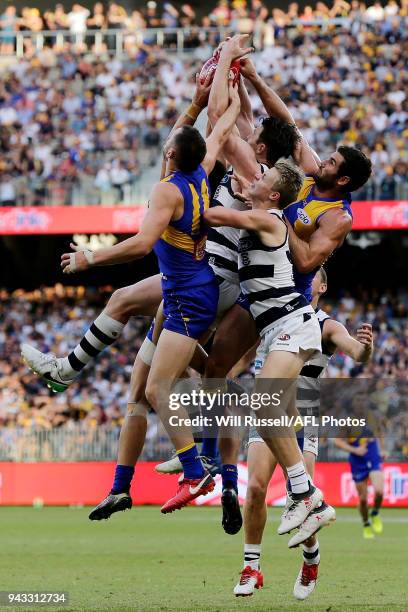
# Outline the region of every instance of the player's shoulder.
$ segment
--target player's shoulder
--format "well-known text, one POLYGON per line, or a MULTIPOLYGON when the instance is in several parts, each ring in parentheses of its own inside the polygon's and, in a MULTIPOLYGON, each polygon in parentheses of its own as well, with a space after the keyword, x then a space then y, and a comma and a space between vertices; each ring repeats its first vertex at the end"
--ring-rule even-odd
POLYGON ((321 323, 329 319, 331 319, 331 316, 326 312, 322 309, 320 308, 316 310, 316 315, 319 322, 320 323, 321 323))
POLYGON ((315 179, 310 175, 306 175, 303 181, 303 183, 300 190, 298 194, 298 200, 301 200, 309 195, 310 191, 315 184, 315 179))

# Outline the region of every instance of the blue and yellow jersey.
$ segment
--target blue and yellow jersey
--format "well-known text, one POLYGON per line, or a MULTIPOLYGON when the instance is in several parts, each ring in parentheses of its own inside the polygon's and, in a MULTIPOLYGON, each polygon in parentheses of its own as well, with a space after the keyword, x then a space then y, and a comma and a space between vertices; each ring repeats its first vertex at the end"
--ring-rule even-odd
MULTIPOLYGON (((340 200, 319 198, 314 194, 315 188, 315 182, 313 178, 309 176, 306 177, 299 193, 297 201, 287 206, 284 210, 285 217, 291 224, 299 238, 308 241, 313 232, 317 229, 320 218, 330 209, 337 208, 347 211, 352 218, 351 201, 351 196, 349 193, 346 198, 340 200)), ((297 290, 305 296, 310 302, 312 298, 311 291, 311 286, 316 270, 305 274, 298 273, 294 267, 294 277, 297 290)))
POLYGON ((158 257, 160 270, 168 288, 195 286, 209 282, 214 278, 214 274, 206 259, 205 250, 206 239, 207 235, 203 219, 203 215, 209 206, 209 186, 208 177, 201 164, 194 172, 186 174, 176 170, 161 181, 168 182, 177 186, 184 198, 184 209, 182 217, 176 221, 171 221, 153 249, 158 257))
POLYGON ((373 414, 369 413, 366 419, 366 425, 359 431, 355 431, 353 436, 348 436, 348 441, 350 445, 357 447, 366 445, 367 451, 363 457, 357 456, 352 453, 349 456, 349 460, 352 465, 357 465, 363 462, 368 462, 379 463, 381 460, 379 445, 378 440, 375 436, 377 425, 377 419, 373 414))

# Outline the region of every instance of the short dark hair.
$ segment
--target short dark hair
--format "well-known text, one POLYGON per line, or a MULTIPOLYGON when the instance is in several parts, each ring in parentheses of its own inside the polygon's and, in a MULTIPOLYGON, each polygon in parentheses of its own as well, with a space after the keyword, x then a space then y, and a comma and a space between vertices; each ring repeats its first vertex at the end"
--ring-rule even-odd
POLYGON ((347 176, 351 179, 345 186, 345 191, 352 192, 360 188, 367 182, 371 175, 372 169, 372 164, 369 158, 360 150, 355 147, 352 147, 343 145, 338 147, 337 151, 344 159, 338 170, 338 177, 347 176))
POLYGON ((268 164, 272 166, 282 157, 286 158, 293 155, 296 145, 300 139, 300 135, 295 125, 287 122, 275 117, 265 117, 262 121, 262 125, 263 129, 259 138, 262 143, 266 145, 266 155, 268 164))
POLYGON ((181 172, 190 173, 197 169, 204 159, 207 151, 205 140, 197 129, 191 126, 183 126, 176 134, 174 138, 174 147, 176 151, 175 160, 176 166, 181 172))

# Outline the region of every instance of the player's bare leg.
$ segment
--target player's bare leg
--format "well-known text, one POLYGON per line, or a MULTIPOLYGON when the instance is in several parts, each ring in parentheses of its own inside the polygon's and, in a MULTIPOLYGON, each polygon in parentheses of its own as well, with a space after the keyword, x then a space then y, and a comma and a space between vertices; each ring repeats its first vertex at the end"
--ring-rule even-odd
POLYGON ((356 488, 359 499, 359 504, 358 508, 363 522, 363 535, 364 539, 372 539, 375 537, 369 517, 368 496, 368 479, 355 483, 356 488))
MULTIPOLYGON (((317 531, 335 520, 335 510, 324 502, 312 512, 301 526, 298 533, 289 541, 289 546, 293 543, 298 546, 296 538, 301 542, 303 562, 295 582, 293 592, 295 599, 303 600, 310 596, 316 587, 320 560, 320 556, 319 543, 317 537, 317 531), (316 532, 305 540, 301 540, 306 534, 312 530, 316 532)), ((314 476, 316 456, 314 453, 304 450, 303 455, 307 471, 313 480, 314 476)))
POLYGON ((381 534, 383 530, 383 526, 381 518, 379 513, 382 505, 384 489, 384 473, 380 470, 372 470, 369 475, 372 485, 374 489, 374 505, 372 509, 370 515, 372 529, 376 535, 381 534))
MULTIPOLYGON (((249 312, 238 305, 234 305, 225 315, 217 327, 211 351, 206 363, 205 377, 207 381, 206 385, 210 388, 215 385, 215 388, 225 387, 224 381, 230 371, 236 363, 257 342, 258 337, 253 319, 249 312)), ((238 479, 237 464, 241 440, 239 434, 235 428, 221 428, 218 437, 218 445, 222 462, 222 504, 223 510, 222 525, 227 534, 234 535, 239 531, 242 525, 242 519, 238 496, 238 479)))
POLYGON ((251 596, 255 590, 263 586, 263 576, 260 570, 261 545, 263 534, 267 519, 267 510, 265 502, 268 485, 276 466, 276 461, 269 449, 264 442, 253 442, 248 445, 248 486, 244 509, 244 528, 245 534, 244 557, 244 567, 239 581, 234 590, 235 596, 251 596))
POLYGON ((145 440, 147 428, 147 415, 149 408, 145 395, 145 389, 150 367, 137 356, 134 364, 130 384, 130 390, 126 416, 121 429, 118 447, 118 456, 112 488, 109 494, 89 515, 90 520, 108 519, 113 513, 132 508, 132 502, 130 494, 130 486, 133 478, 135 466, 142 451, 145 440))
POLYGON ((175 496, 162 506, 162 512, 167 513, 184 506, 193 499, 210 491, 214 488, 214 482, 210 474, 205 471, 198 454, 190 427, 186 426, 182 419, 187 418, 187 412, 180 406, 176 412, 171 411, 169 407, 169 396, 174 383, 183 373, 191 361, 197 345, 196 339, 165 329, 161 333, 154 355, 146 387, 146 399, 159 416, 172 441, 183 467, 184 477, 175 496), (173 426, 170 418, 177 416, 177 423, 173 426))
POLYGON ((101 352, 117 340, 131 316, 154 316, 162 298, 160 275, 155 275, 130 286, 116 290, 110 298, 105 308, 93 323, 79 343, 67 357, 59 358, 50 353, 42 353, 26 343, 21 346, 22 357, 32 371, 42 377, 50 388, 57 392, 63 392, 75 379, 87 364, 98 357, 101 352))
MULTIPOLYGON (((290 427, 275 428, 273 435, 266 429, 261 427, 259 432, 277 460, 286 471, 290 482, 292 493, 292 503, 282 515, 281 523, 278 529, 279 534, 286 533, 302 524, 311 511, 322 502, 322 492, 310 482, 296 438, 294 428, 290 427)), ((276 350, 269 353, 261 370, 257 377, 256 391, 280 394, 280 405, 275 407, 262 407, 258 412, 260 418, 283 417, 287 414, 288 407, 294 403, 296 391, 296 380, 304 364, 314 352, 301 350, 297 353, 276 350), (273 382, 274 379, 280 383, 273 382)))

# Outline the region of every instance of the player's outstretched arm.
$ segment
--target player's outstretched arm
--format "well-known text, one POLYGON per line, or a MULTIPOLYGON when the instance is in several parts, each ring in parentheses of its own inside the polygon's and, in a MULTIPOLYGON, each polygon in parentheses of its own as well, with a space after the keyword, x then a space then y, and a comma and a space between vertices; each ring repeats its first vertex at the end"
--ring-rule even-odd
POLYGON ((245 141, 253 133, 254 129, 254 122, 252 108, 251 103, 248 92, 243 79, 239 78, 238 89, 241 105, 241 109, 237 119, 236 125, 238 129, 240 135, 245 141))
POLYGON ((335 208, 328 211, 321 217, 318 229, 312 235, 309 242, 305 242, 298 237, 288 222, 289 236, 289 244, 291 253, 296 269, 301 273, 308 273, 323 265, 326 260, 336 249, 340 247, 352 226, 352 219, 346 212, 339 208, 335 208))
POLYGON ((64 273, 71 273, 83 271, 91 267, 126 263, 143 257, 149 253, 168 225, 177 207, 182 204, 182 196, 178 188, 170 183, 158 183, 153 189, 148 210, 138 234, 111 247, 99 249, 93 252, 76 251, 75 245, 71 245, 75 252, 62 254, 61 265, 64 273))
MULTIPOLYGON (((176 122, 167 138, 167 142, 171 138, 176 130, 187 125, 193 126, 204 108, 207 106, 212 82, 212 73, 208 74, 204 82, 201 83, 198 72, 195 77, 196 83, 194 95, 191 103, 179 117, 176 122)), ((161 179, 165 177, 168 173, 168 161, 163 159, 161 174, 161 179)), ((165 151, 166 143, 163 148, 165 151)))
POLYGON ((335 438, 334 440, 334 444, 339 448, 349 453, 356 454, 354 455, 362 456, 366 454, 367 450, 367 449, 366 445, 354 446, 350 444, 345 440, 341 438, 335 438))
POLYGON ((239 229, 244 229, 253 231, 274 233, 278 227, 281 228, 282 224, 275 216, 269 214, 264 211, 256 210, 240 211, 220 206, 215 206, 204 212, 204 219, 209 226, 216 227, 228 226, 239 229))
MULTIPOLYGON (((208 114, 209 120, 213 126, 227 107, 228 95, 227 84, 228 76, 231 64, 233 60, 240 58, 244 55, 253 51, 253 47, 242 48, 240 44, 245 44, 248 35, 237 35, 223 43, 220 52, 220 58, 216 69, 209 99, 208 110, 208 114)), ((224 154, 230 164, 233 165, 234 169, 251 181, 258 170, 258 164, 254 152, 251 147, 242 137, 238 128, 234 128, 224 145, 224 154)), ((249 130, 249 122, 241 115, 240 122, 240 128, 244 128, 244 132, 249 130), (246 123, 245 127, 242 123, 246 123)))
POLYGON ((324 324, 322 338, 325 342, 335 346, 336 350, 342 351, 357 362, 366 363, 371 359, 373 351, 373 339, 372 326, 365 322, 357 331, 357 338, 353 338, 341 323, 332 319, 328 319, 324 324))
POLYGON ((243 47, 248 38, 248 35, 236 35, 223 43, 220 49, 220 57, 216 68, 209 98, 208 109, 208 115, 211 122, 214 125, 228 107, 228 77, 232 61, 240 58, 253 51, 253 47, 243 47))
MULTIPOLYGON (((288 123, 295 125, 295 121, 286 104, 274 90, 266 84, 266 83, 258 73, 251 59, 246 58, 241 61, 241 74, 252 84, 263 104, 268 115, 276 117, 288 123)), ((313 174, 318 171, 320 163, 320 159, 316 152, 312 149, 299 130, 300 140, 293 155, 296 162, 306 174, 313 174)))
POLYGON ((213 168, 221 150, 235 125, 240 109, 240 100, 238 92, 238 87, 233 85, 232 81, 228 81, 229 105, 223 114, 214 125, 211 134, 206 140, 206 144, 207 152, 202 165, 209 175, 213 168))

